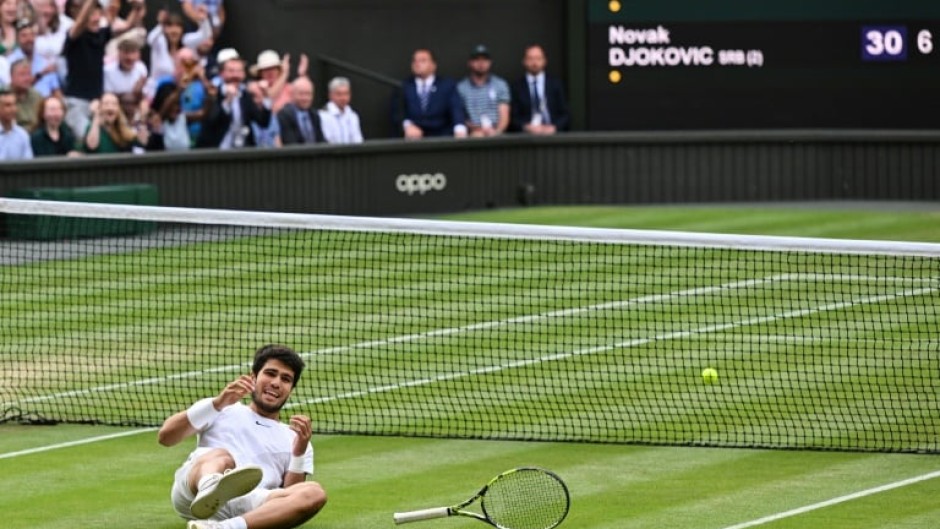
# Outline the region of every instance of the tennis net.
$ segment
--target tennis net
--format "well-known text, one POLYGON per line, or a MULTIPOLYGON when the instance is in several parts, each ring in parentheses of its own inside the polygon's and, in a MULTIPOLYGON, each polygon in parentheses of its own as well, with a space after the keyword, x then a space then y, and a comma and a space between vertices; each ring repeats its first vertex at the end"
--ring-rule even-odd
POLYGON ((43 234, 50 241, 8 236, 0 241, 0 366, 6 377, 0 388, 0 421, 51 421, 153 426, 197 399, 218 393, 226 383, 249 370, 252 351, 263 343, 285 343, 304 355, 308 366, 285 411, 310 414, 318 432, 468 438, 914 452, 938 452, 940 440, 940 245, 487 224, 52 202, 0 199, 8 234, 43 234), (131 234, 89 236, 88 223, 116 222, 131 234), (717 381, 703 379, 705 368, 715 369, 717 381))

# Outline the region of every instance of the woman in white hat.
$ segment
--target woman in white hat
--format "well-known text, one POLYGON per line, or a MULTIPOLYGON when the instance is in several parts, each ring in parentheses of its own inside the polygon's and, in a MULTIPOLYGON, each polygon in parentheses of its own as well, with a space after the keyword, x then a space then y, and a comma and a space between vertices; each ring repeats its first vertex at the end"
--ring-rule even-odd
MULTIPOLYGON (((276 113, 285 105, 291 101, 291 88, 288 82, 290 71, 290 55, 285 53, 283 60, 275 50, 265 50, 260 53, 255 64, 250 67, 249 71, 252 77, 258 78, 260 87, 265 91, 272 102, 272 112, 276 113)), ((308 57, 302 53, 297 70, 298 77, 306 77, 308 68, 308 57)))

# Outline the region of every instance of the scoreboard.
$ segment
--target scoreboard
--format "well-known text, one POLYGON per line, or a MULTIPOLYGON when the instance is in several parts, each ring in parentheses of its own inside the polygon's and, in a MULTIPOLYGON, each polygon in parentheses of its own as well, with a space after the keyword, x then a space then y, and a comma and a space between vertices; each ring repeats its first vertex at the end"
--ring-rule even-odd
POLYGON ((587 126, 593 130, 719 129, 784 128, 920 129, 940 129, 940 0, 587 0, 587 126))

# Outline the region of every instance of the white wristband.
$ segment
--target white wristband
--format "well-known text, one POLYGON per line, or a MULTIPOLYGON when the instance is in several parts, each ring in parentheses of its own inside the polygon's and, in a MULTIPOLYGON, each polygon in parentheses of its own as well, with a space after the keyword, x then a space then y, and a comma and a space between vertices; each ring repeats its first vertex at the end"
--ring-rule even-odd
POLYGON ((305 467, 305 460, 303 456, 294 456, 292 455, 289 462, 288 471, 294 473, 306 474, 305 467))
POLYGON ((212 423, 221 412, 215 409, 212 398, 207 398, 198 401, 191 406, 187 411, 187 416, 190 422, 197 430, 202 431, 212 423))

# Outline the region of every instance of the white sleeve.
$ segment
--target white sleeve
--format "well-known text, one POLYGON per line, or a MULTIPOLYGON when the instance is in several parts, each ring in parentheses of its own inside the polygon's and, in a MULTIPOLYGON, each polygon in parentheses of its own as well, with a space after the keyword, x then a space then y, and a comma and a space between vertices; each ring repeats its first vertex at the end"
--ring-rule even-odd
POLYGON ((5 56, 0 56, 0 84, 9 85, 11 81, 10 72, 10 66, 9 62, 5 56))
POLYGON ((208 17, 206 17, 200 24, 196 31, 190 32, 183 35, 182 40, 182 45, 195 50, 199 45, 212 36, 212 27, 208 17))
POLYGON ((162 25, 158 24, 151 29, 146 38, 148 44, 153 47, 158 38, 163 34, 162 25))
POLYGON ((103 88, 104 92, 116 93, 117 90, 113 81, 113 75, 111 71, 107 66, 103 70, 103 88))
POLYGON ((304 459, 304 470, 308 475, 312 475, 314 472, 314 453, 312 443, 308 442, 308 446, 303 457, 304 459))
POLYGON ((320 110, 318 112, 320 119, 321 128, 325 140, 329 143, 335 143, 338 139, 338 128, 332 115, 328 111, 320 110))

